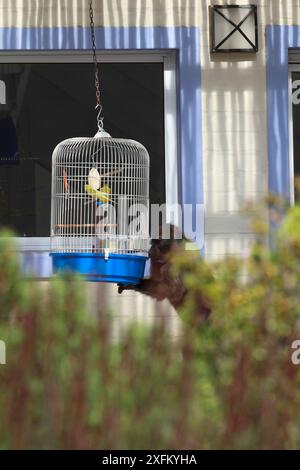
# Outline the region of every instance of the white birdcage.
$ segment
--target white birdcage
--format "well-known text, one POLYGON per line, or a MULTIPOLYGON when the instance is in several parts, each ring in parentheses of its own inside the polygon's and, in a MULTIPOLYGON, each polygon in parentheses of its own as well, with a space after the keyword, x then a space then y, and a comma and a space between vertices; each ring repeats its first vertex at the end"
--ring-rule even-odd
POLYGON ((102 107, 100 97, 100 84, 96 52, 96 39, 93 15, 93 2, 90 0, 89 10, 94 67, 94 81, 96 92, 96 102, 98 131, 94 138, 76 138, 68 139, 58 144, 53 153, 52 166, 51 248, 54 271, 74 271, 85 275, 88 280, 115 282, 122 284, 136 284, 143 278, 148 251, 149 239, 148 223, 149 219, 149 155, 144 146, 133 140, 111 138, 103 129, 102 107))
POLYGON ((126 284, 135 284, 143 277, 149 246, 149 156, 145 147, 136 141, 112 138, 105 131, 101 130, 92 138, 71 138, 60 143, 53 152, 52 167, 51 251, 55 271, 65 270, 78 272, 86 276, 88 280, 96 280, 126 284))

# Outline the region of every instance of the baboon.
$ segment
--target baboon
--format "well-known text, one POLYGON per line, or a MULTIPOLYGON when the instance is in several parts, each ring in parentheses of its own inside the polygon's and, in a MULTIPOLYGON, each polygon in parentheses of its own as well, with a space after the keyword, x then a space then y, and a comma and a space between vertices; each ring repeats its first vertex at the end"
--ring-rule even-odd
MULTIPOLYGON (((159 234, 159 239, 151 239, 151 246, 149 251, 150 265, 150 278, 142 280, 139 284, 128 286, 119 286, 119 294, 126 290, 133 290, 149 296, 159 301, 168 299, 172 306, 178 311, 185 301, 188 293, 181 276, 175 276, 172 269, 171 255, 182 249, 183 244, 189 240, 182 236, 180 230, 172 224, 168 224, 165 228, 164 233, 170 233, 170 237, 164 240, 162 227, 160 227, 159 234)), ((195 299, 195 312, 191 316, 191 322, 197 326, 207 320, 210 315, 211 309, 209 302, 200 293, 195 299)))

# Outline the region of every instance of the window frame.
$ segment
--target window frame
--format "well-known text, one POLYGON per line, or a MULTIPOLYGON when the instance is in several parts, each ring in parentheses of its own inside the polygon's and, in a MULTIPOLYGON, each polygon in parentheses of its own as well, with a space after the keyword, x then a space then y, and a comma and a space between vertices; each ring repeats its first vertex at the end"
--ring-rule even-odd
MULTIPOLYGON (((293 117, 293 106, 292 97, 293 93, 292 80, 292 76, 293 72, 300 72, 300 51, 298 57, 298 63, 289 63, 288 78, 288 85, 289 101, 288 106, 289 106, 288 110, 289 116, 288 115, 289 125, 289 163, 290 183, 289 194, 290 200, 290 204, 293 205, 295 204, 295 186, 294 181, 295 183, 294 166, 294 131, 293 126, 294 122, 293 117)), ((295 61, 295 57, 294 53, 292 57, 295 61)))
MULTIPOLYGON (((110 50, 97 53, 97 57, 100 64, 105 63, 163 63, 164 98, 165 172, 165 184, 166 204, 173 206, 180 204, 179 193, 179 170, 180 166, 179 155, 178 115, 177 72, 177 50, 158 50, 114 51, 110 50)), ((78 50, 71 51, 66 50, 62 51, 17 51, 1 51, 0 58, 0 63, 89 63, 92 61, 90 51, 78 50)), ((48 237, 15 237, 17 249, 20 253, 37 252, 50 253, 50 233, 48 237)), ((176 214, 169 214, 170 218, 168 222, 176 221, 176 214)))

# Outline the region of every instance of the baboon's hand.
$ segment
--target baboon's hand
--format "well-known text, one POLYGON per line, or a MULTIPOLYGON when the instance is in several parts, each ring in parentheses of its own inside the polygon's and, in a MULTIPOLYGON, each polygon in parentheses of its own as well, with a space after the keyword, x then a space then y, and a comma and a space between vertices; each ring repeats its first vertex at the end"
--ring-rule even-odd
POLYGON ((135 290, 135 286, 131 285, 126 285, 118 284, 118 293, 121 294, 122 294, 124 290, 135 290))

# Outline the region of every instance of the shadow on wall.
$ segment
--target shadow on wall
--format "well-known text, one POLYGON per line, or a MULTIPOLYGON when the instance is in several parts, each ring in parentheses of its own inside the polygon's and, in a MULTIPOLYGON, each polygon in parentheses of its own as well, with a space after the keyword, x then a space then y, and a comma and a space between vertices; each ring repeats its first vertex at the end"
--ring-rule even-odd
MULTIPOLYGON (((135 0, 94 0, 94 8, 95 24, 101 26, 159 26, 194 26, 198 24, 197 20, 201 14, 201 8, 200 3, 205 3, 197 0, 185 0, 173 2, 171 9, 165 0, 149 0, 145 1, 135 0)), ((57 27, 68 26, 87 26, 89 23, 89 0, 60 0, 57 2, 46 2, 43 0, 38 0, 35 2, 25 2, 22 9, 18 0, 10 0, 10 2, 5 2, 1 7, 2 26, 44 27, 53 26, 57 27)))

